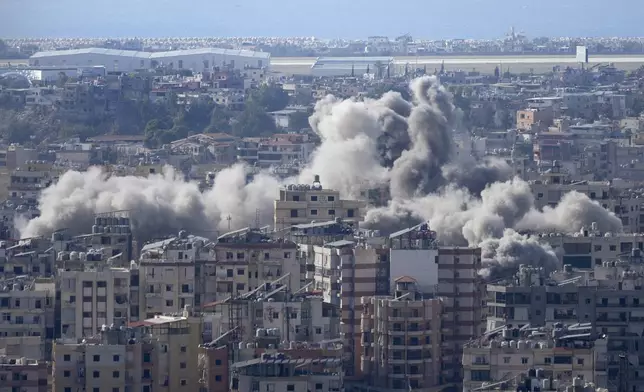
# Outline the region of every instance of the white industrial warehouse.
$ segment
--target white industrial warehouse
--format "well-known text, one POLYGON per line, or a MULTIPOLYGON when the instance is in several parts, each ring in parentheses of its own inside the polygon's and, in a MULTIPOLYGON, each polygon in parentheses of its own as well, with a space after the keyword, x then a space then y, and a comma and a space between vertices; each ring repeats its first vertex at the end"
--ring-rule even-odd
POLYGON ((177 69, 183 69, 197 71, 209 70, 213 67, 222 67, 227 66, 234 69, 255 68, 262 68, 270 66, 270 53, 244 50, 236 50, 216 48, 206 48, 159 52, 148 52, 95 48, 37 52, 28 60, 31 67, 73 67, 104 66, 107 71, 116 71, 129 72, 140 69, 149 69, 161 66, 177 69))

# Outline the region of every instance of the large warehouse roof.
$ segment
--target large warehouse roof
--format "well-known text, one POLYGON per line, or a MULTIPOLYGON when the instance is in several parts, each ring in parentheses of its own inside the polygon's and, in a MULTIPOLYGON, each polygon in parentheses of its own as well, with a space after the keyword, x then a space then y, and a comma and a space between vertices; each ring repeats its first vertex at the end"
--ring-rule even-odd
POLYGON ((266 59, 270 58, 270 53, 245 50, 214 48, 203 48, 172 51, 156 52, 147 52, 122 50, 99 48, 84 48, 78 49, 36 52, 31 58, 39 58, 59 56, 65 56, 83 54, 97 54, 104 55, 128 57, 146 59, 160 59, 168 57, 195 55, 213 55, 236 56, 262 58, 266 59))

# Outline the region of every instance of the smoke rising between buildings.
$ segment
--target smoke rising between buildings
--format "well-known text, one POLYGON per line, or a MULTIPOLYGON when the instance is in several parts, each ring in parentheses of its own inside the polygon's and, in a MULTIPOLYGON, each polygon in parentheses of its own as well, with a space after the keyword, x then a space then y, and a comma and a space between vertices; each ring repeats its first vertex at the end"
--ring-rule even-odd
POLYGON ((255 225, 258 217, 261 225, 272 223, 273 203, 282 184, 295 182, 310 183, 316 174, 320 175, 325 187, 338 190, 344 198, 358 198, 365 189, 387 188, 391 198, 386 206, 372 208, 367 211, 364 227, 388 233, 426 220, 444 245, 479 246, 483 248, 484 276, 492 276, 523 263, 552 268, 556 262, 552 249, 516 231, 574 232, 595 222, 600 230, 621 231, 621 220, 581 193, 570 192, 557 207, 538 210, 528 183, 513 176, 512 169, 505 161, 494 158, 477 159, 455 155, 454 130, 457 114, 448 91, 433 77, 421 77, 410 82, 412 98, 409 102, 396 92, 388 92, 378 99, 339 99, 329 95, 318 102, 310 119, 311 128, 320 136, 321 143, 297 179, 281 180, 264 172, 247 182, 244 164, 237 164, 218 173, 212 188, 202 193, 196 184, 187 181, 169 167, 163 173, 147 177, 111 176, 96 167, 85 172, 67 171, 56 184, 43 191, 39 202, 42 215, 20 226, 21 237, 44 235, 65 227, 76 234, 86 232, 92 224, 95 214, 118 210, 129 210, 134 236, 142 241, 174 233, 181 229, 204 234, 255 225))

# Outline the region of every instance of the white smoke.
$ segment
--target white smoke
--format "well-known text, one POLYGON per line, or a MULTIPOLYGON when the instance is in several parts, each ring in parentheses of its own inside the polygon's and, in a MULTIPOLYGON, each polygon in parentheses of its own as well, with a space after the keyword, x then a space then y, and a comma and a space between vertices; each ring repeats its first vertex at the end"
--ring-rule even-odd
MULTIPOLYGON (((310 162, 302 171, 297 183, 310 183, 318 173, 326 188, 337 189, 344 198, 355 198, 369 188, 387 188, 392 198, 387 205, 368 210, 364 226, 387 233, 423 221, 428 222, 442 243, 451 245, 480 246, 485 249, 487 271, 503 270, 521 263, 551 265, 548 247, 513 230, 573 232, 596 221, 601 230, 621 231, 621 220, 584 195, 573 192, 565 196, 559 206, 537 211, 529 184, 512 176, 512 170, 504 160, 489 158, 477 161, 471 157, 454 157, 454 124, 458 113, 453 107, 450 94, 432 77, 422 77, 411 82, 412 101, 405 101, 399 93, 388 92, 379 99, 343 100, 328 96, 317 103, 309 122, 322 142, 313 154, 310 162), (544 257, 532 257, 536 246, 541 246, 544 257)), ((41 216, 28 222, 21 230, 22 237, 44 235, 63 227, 79 233, 88 231, 96 213, 124 210, 130 211, 135 236, 143 240, 174 233, 181 229, 212 236, 212 232, 272 223, 273 203, 283 182, 267 173, 259 173, 247 184, 245 166, 237 164, 218 173, 212 189, 201 194, 196 184, 187 182, 171 169, 164 170, 163 174, 146 177, 114 177, 95 167, 83 173, 69 171, 54 185, 44 191, 39 201, 41 216)))

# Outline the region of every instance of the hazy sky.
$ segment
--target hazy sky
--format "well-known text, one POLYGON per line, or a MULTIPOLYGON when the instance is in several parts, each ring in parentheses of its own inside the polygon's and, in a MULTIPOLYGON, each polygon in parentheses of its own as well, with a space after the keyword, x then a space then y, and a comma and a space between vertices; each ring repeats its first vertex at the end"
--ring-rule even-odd
POLYGON ((506 33, 512 25, 529 36, 644 36, 641 20, 644 9, 644 0, 521 0, 291 0, 111 0, 107 1, 85 0, 0 0, 0 38, 29 37, 123 37, 202 36, 301 36, 362 38, 371 35, 386 35, 392 37, 406 33, 423 38, 496 38, 506 33))

